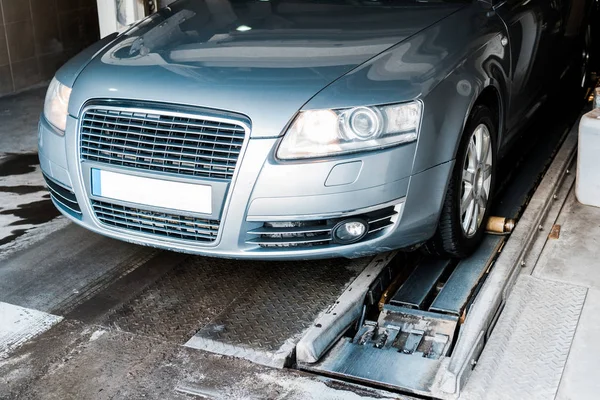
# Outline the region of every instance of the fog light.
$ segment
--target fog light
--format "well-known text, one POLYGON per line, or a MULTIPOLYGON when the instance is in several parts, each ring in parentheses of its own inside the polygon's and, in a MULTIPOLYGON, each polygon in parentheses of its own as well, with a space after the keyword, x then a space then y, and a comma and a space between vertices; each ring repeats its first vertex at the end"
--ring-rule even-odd
POLYGON ((335 226, 333 230, 333 237, 335 242, 339 244, 349 244, 354 243, 360 240, 365 237, 368 232, 368 224, 365 220, 356 219, 354 220, 348 220, 342 221, 335 226))

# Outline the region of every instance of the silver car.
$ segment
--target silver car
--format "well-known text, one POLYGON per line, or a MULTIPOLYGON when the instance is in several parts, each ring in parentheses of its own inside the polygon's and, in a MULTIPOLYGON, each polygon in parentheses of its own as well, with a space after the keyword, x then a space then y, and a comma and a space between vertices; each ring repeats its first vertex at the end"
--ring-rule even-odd
POLYGON ((289 259, 362 256, 394 249, 421 246, 436 254, 463 257, 473 251, 482 237, 493 196, 496 165, 514 138, 544 100, 549 87, 561 77, 585 87, 591 38, 587 18, 591 0, 379 1, 326 0, 232 1, 180 0, 123 32, 107 37, 69 61, 51 82, 39 128, 39 157, 55 206, 72 220, 95 232, 125 241, 196 254, 230 258, 289 259))

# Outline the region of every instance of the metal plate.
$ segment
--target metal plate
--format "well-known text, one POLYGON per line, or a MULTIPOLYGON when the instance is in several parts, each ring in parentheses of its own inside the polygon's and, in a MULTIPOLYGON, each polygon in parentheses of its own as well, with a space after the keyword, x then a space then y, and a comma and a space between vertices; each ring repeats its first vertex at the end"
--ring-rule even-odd
POLYGON ((460 262, 450 276, 446 283, 429 308, 429 311, 447 313, 459 316, 464 308, 474 289, 481 278, 492 262, 499 248, 504 241, 505 237, 487 235, 482 244, 472 256, 460 262))
POLYGON ((224 260, 196 257, 187 257, 158 280, 149 285, 136 296, 124 303, 105 319, 98 321, 99 324, 142 335, 180 344, 185 343, 196 331, 216 317, 233 301, 249 287, 254 286, 263 273, 263 267, 255 265, 245 269, 239 264, 224 260))
POLYGON ((266 365, 282 367, 302 334, 320 314, 328 308, 368 263, 369 259, 347 260, 341 259, 312 262, 275 263, 269 262, 240 262, 202 257, 189 257, 153 284, 147 287, 141 294, 124 304, 106 319, 99 323, 130 332, 161 339, 225 355, 233 355, 266 365))
POLYGON ((452 342, 458 317, 448 315, 438 315, 425 311, 402 308, 387 304, 377 324, 372 321, 367 321, 353 338, 345 337, 338 341, 323 359, 314 364, 304 363, 299 365, 301 369, 342 378, 355 380, 388 388, 399 389, 418 394, 428 394, 434 383, 434 379, 452 342))
POLYGON ((392 298, 389 303, 398 306, 404 306, 412 308, 422 309, 425 302, 430 296, 435 288, 436 284, 452 264, 451 260, 445 259, 428 258, 421 262, 392 298))
POLYGON ((554 399, 556 394, 587 293, 587 289, 583 287, 526 276, 520 276, 494 331, 474 371, 461 396, 466 399, 554 399))
POLYGON ((187 342, 186 346, 222 354, 237 356, 265 365, 283 367, 305 330, 309 328, 315 319, 329 307, 367 264, 368 260, 338 260, 281 264, 265 263, 248 263, 240 268, 258 267, 255 273, 257 278, 244 290, 237 290, 235 299, 211 321, 205 325, 187 342))
POLYGON ((411 392, 419 394, 428 394, 443 359, 436 360, 427 358, 404 354, 398 351, 379 349, 366 345, 357 345, 351 342, 351 338, 344 338, 338 341, 323 360, 315 364, 302 365, 302 369, 328 375, 394 389, 402 388, 411 392))

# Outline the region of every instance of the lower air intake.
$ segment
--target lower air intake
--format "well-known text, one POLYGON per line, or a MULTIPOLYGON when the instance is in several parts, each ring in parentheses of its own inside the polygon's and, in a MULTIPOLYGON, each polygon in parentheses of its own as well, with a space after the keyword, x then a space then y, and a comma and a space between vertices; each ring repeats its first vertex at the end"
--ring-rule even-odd
POLYGON ((149 234, 159 237, 175 239, 185 241, 210 243, 215 241, 219 230, 219 221, 209 220, 193 217, 129 207, 111 203, 92 200, 92 208, 98 220, 104 225, 122 229, 133 232, 149 234))
MULTIPOLYGON (((344 220, 344 218, 338 218, 336 219, 327 219, 308 221, 270 222, 264 222, 262 227, 248 232, 249 238, 246 243, 258 245, 264 248, 287 248, 291 247, 302 248, 320 246, 334 245, 333 230, 338 223, 344 220)), ((376 233, 394 224, 393 217, 397 215, 396 208, 392 206, 383 209, 359 215, 348 217, 351 219, 359 218, 368 222, 368 234, 361 240, 367 240, 376 233)))

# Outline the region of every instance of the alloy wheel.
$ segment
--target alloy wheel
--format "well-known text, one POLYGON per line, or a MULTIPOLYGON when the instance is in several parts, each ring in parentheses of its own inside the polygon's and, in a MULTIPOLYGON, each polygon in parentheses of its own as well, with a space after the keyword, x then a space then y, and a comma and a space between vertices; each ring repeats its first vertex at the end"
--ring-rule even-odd
POLYGON ((492 179, 492 166, 493 160, 491 135, 488 127, 484 124, 479 124, 473 132, 470 139, 463 166, 461 191, 460 214, 461 225, 464 233, 467 238, 474 237, 482 223, 488 205, 492 179))

